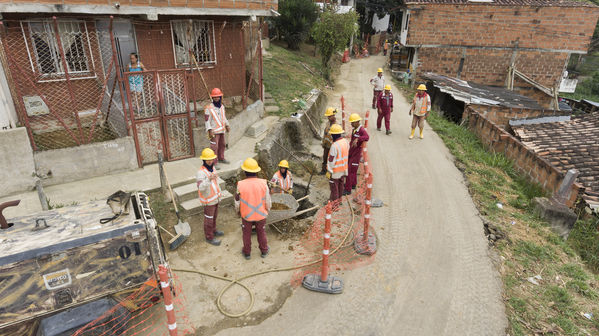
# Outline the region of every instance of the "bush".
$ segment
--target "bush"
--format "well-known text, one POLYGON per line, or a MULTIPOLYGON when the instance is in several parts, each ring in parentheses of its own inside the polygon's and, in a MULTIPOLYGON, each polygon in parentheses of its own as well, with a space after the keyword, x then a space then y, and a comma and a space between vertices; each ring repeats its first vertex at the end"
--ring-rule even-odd
POLYGON ((281 15, 275 18, 274 21, 276 27, 279 33, 283 35, 289 49, 298 50, 301 42, 303 42, 308 36, 310 28, 318 17, 318 6, 310 0, 281 0, 279 4, 278 10, 281 15))
POLYGON ((595 271, 599 271, 599 231, 597 230, 599 222, 595 217, 590 219, 582 220, 577 221, 574 226, 568 237, 568 242, 580 255, 582 259, 586 262, 589 267, 595 271))

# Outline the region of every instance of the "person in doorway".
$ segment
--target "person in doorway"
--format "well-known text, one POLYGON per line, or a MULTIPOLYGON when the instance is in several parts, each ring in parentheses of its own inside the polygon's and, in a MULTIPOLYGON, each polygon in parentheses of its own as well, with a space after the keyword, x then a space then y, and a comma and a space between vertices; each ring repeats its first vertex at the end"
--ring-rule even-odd
POLYGON ((416 126, 418 125, 420 132, 420 139, 423 139, 423 135, 424 121, 426 119, 427 115, 431 108, 431 103, 430 96, 426 92, 427 88, 424 84, 420 84, 417 88, 417 92, 413 100, 411 107, 409 111, 409 115, 413 115, 411 127, 411 132, 409 138, 413 140, 416 126))
POLYGON ((293 180, 291 172, 289 170, 289 164, 287 160, 281 160, 278 165, 279 169, 272 177, 271 182, 273 186, 271 190, 272 193, 285 193, 292 194, 293 190, 293 180))
POLYGON ((374 87, 373 91, 372 108, 376 108, 376 103, 379 96, 382 92, 384 88, 385 84, 385 80, 383 74, 383 70, 382 68, 378 68, 377 73, 377 75, 370 80, 370 82, 374 87))
POLYGON ((377 101, 377 131, 381 131, 382 122, 383 118, 385 122, 386 136, 392 133, 390 129, 390 122, 391 114, 393 111, 393 96, 391 92, 391 85, 386 85, 383 93, 379 97, 377 101))
POLYGON ((329 181, 330 191, 330 201, 334 201, 341 198, 344 189, 345 179, 348 174, 348 166, 349 142, 342 136, 344 132, 343 128, 337 124, 331 126, 329 133, 331 134, 333 141, 329 154, 326 177, 329 181))
MULTIPOLYGON (((144 82, 142 75, 128 75, 130 93, 132 94, 132 98, 134 107, 137 111, 140 111, 141 102, 140 102, 143 90, 144 82)), ((139 61, 139 57, 137 53, 130 53, 130 62, 128 66, 128 72, 136 72, 147 71, 143 63, 139 61)))
POLYGON ((218 176, 214 169, 214 162, 217 157, 213 150, 209 148, 204 148, 199 159, 203 160, 203 166, 198 170, 196 178, 200 203, 204 206, 204 232, 206 241, 211 244, 217 246, 221 245, 221 241, 214 238, 225 234, 221 231, 216 230, 216 222, 218 214, 218 208, 221 195, 221 190, 218 181, 218 176))
POLYGON ((326 109, 324 116, 328 119, 328 123, 325 127, 322 143, 323 151, 323 156, 322 169, 319 175, 325 175, 327 170, 329 151, 333 142, 333 140, 329 131, 331 126, 336 123, 336 115, 337 111, 334 107, 330 107, 326 109))
POLYGON ((230 163, 225 158, 225 132, 230 132, 229 120, 226 118, 225 107, 222 101, 223 94, 219 88, 214 88, 211 93, 212 102, 205 107, 205 126, 210 143, 210 147, 217 155, 215 162, 216 169, 220 169, 217 164, 220 162, 226 164, 230 163))
POLYGON ((255 159, 251 158, 247 158, 240 167, 245 173, 246 178, 237 183, 237 191, 235 197, 235 206, 242 218, 242 228, 243 246, 242 253, 245 259, 249 260, 251 255, 251 241, 252 227, 256 227, 257 238, 262 258, 266 257, 269 251, 265 229, 266 219, 271 207, 271 199, 268 186, 266 180, 257 178, 257 174, 261 169, 255 159))
POLYGON ((355 113, 350 115, 349 120, 353 129, 349 147, 348 162, 348 177, 346 178, 345 189, 343 195, 347 195, 351 194, 352 189, 355 189, 357 184, 357 172, 359 167, 359 163, 362 156, 363 146, 364 142, 369 141, 369 135, 360 122, 362 117, 355 113))
POLYGON ((383 55, 386 56, 389 48, 390 46, 389 41, 387 40, 385 40, 383 47, 383 55))

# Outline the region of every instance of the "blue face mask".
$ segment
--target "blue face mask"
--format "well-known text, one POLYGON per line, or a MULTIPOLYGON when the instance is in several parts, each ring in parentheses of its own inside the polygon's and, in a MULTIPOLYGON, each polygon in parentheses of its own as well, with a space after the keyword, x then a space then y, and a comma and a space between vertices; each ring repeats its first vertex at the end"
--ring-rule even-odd
POLYGON ((213 100, 213 105, 218 108, 220 108, 222 104, 222 97, 218 102, 213 100))

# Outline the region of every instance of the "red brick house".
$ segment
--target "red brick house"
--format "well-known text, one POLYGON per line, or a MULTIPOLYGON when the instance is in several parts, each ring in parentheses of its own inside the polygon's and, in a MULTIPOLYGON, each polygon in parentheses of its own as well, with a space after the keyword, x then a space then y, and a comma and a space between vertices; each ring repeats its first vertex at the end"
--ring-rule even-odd
POLYGON ((487 85, 507 87, 534 98, 545 108, 556 108, 557 92, 566 66, 572 54, 586 54, 599 16, 599 7, 586 2, 570 0, 402 0, 400 43, 410 49, 410 66, 418 80, 423 73, 430 72, 487 85))
POLYGON ((207 91, 215 87, 221 88, 227 98, 236 97, 235 101, 244 103, 262 98, 261 71, 258 49, 260 38, 248 39, 248 31, 259 26, 262 18, 276 13, 277 0, 133 0, 124 2, 100 0, 54 0, 44 1, 15 0, 1 2, 0 55, 7 85, 21 125, 26 127, 34 151, 70 147, 127 136, 134 137, 139 164, 156 161, 156 149, 162 149, 170 161, 194 155, 192 129, 198 122, 195 111, 202 111, 202 102, 208 98, 207 91), (137 53, 146 71, 129 73, 130 53, 137 53), (251 65, 245 61, 249 53, 251 65))

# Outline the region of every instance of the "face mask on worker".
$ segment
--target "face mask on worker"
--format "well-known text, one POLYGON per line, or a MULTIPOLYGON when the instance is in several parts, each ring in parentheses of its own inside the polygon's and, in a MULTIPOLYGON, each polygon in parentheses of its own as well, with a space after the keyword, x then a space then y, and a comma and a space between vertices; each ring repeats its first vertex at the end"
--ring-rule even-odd
POLYGON ((282 168, 281 167, 280 172, 284 179, 285 177, 286 179, 287 172, 287 168, 282 168))
POLYGON ((222 104, 222 97, 216 97, 214 98, 213 99, 213 104, 216 108, 220 108, 222 104))
POLYGON ((209 164, 205 161, 204 160, 203 166, 207 168, 210 172, 213 172, 214 162, 213 160, 212 163, 213 164, 209 164))

